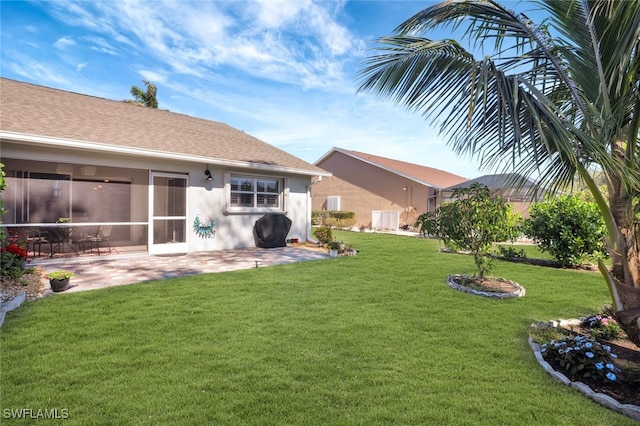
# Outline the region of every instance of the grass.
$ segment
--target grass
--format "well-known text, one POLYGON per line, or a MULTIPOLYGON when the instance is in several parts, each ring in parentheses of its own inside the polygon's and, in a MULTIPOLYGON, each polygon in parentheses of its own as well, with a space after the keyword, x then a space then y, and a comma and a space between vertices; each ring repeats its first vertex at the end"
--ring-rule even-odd
POLYGON ((515 280, 528 290, 525 298, 496 301, 450 290, 443 280, 450 273, 473 273, 474 267, 470 256, 440 253, 434 240, 385 235, 337 233, 361 251, 357 256, 168 280, 80 293, 62 294, 32 302, 9 314, 0 332, 0 402, 2 409, 68 409, 67 424, 89 425, 108 424, 323 424, 590 425, 635 424, 630 420, 593 403, 575 391, 556 382, 540 369, 526 341, 532 321, 587 315, 609 301, 605 284, 597 273, 552 269, 497 261, 493 275, 515 280))

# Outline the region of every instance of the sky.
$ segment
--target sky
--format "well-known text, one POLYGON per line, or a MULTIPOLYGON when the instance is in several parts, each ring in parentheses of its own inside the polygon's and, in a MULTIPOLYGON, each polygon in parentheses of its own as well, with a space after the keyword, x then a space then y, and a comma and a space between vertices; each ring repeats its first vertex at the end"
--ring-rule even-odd
MULTIPOLYGON (((456 156, 433 124, 414 112, 368 93, 357 93, 358 75, 375 39, 392 34, 394 27, 435 2, 429 1, 325 1, 305 0, 216 1, 131 1, 127 0, 59 1, 0 1, 0 73, 2 77, 114 100, 131 99, 130 89, 133 85, 144 88, 143 79, 156 85, 159 108, 230 125, 313 164, 334 147, 358 151, 444 170, 470 179, 488 173, 474 159, 456 156)), ((450 34, 434 34, 434 38, 451 38, 450 34)))

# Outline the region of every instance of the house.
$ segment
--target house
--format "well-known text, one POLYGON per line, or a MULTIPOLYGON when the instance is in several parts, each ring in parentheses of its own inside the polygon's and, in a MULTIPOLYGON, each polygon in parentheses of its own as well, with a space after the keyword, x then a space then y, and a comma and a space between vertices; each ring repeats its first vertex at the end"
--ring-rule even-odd
POLYGON ((314 164, 331 173, 331 177, 323 178, 312 186, 313 210, 339 210, 354 211, 357 225, 377 229, 396 229, 400 226, 407 225, 412 226, 420 214, 429 211, 433 211, 442 203, 440 190, 464 182, 466 178, 441 170, 355 151, 338 148, 333 148, 314 164))
POLYGON ((513 211, 520 214, 523 217, 529 217, 529 208, 531 203, 540 201, 542 197, 534 195, 533 187, 535 182, 529 179, 524 179, 519 174, 496 174, 486 175, 451 186, 442 190, 442 194, 443 202, 451 201, 454 188, 467 188, 476 183, 484 185, 488 187, 492 194, 502 196, 507 202, 513 206, 513 211))
POLYGON ((2 217, 2 227, 38 230, 60 227, 73 230, 73 235, 65 235, 72 241, 81 239, 85 230, 94 227, 110 228, 110 245, 141 246, 151 254, 174 253, 252 247, 256 245, 255 222, 266 214, 285 215, 292 221, 288 237, 306 239, 311 230, 311 207, 310 188, 312 177, 331 175, 325 171, 228 125, 166 111, 1 78, 0 83, 0 152, 8 186, 2 194, 6 212, 2 217))

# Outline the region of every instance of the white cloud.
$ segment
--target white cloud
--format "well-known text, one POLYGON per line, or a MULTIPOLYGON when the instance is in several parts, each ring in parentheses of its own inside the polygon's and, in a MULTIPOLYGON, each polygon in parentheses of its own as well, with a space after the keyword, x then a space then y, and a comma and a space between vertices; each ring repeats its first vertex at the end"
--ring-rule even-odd
POLYGON ((55 47, 59 49, 63 49, 69 46, 73 46, 77 43, 74 40, 68 37, 63 37, 59 39, 54 43, 55 47))
POLYGON ((39 82, 41 84, 59 87, 70 87, 71 83, 66 77, 67 73, 62 70, 49 66, 49 64, 41 63, 30 58, 25 57, 21 55, 14 57, 15 61, 4 65, 16 74, 22 77, 27 81, 31 80, 39 82))
POLYGON ((118 50, 113 44, 108 41, 103 37, 92 36, 88 36, 83 38, 91 44, 91 49, 98 52, 105 53, 112 56, 119 56, 118 50))
POLYGON ((167 77, 166 73, 163 73, 150 70, 143 69, 138 71, 141 76, 145 80, 149 81, 157 85, 163 83, 167 82, 167 77))

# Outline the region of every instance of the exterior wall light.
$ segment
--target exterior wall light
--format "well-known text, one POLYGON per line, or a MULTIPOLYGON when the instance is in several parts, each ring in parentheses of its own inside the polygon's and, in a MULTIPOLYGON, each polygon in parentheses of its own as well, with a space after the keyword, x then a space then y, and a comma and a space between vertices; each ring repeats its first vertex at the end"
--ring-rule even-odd
POLYGON ((207 166, 206 170, 204 171, 205 177, 206 175, 205 180, 208 181, 213 181, 214 179, 211 172, 207 166))

